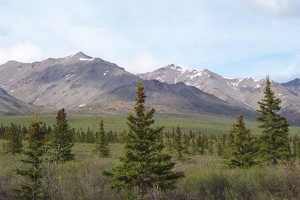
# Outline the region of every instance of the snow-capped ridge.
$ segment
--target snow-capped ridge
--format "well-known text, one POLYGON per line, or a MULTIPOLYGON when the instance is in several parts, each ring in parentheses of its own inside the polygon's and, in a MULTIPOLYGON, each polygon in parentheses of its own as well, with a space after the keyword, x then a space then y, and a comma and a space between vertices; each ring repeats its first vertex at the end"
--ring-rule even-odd
POLYGON ((182 68, 178 66, 173 65, 175 64, 170 64, 170 65, 160 68, 163 69, 169 69, 178 71, 182 71, 182 68))

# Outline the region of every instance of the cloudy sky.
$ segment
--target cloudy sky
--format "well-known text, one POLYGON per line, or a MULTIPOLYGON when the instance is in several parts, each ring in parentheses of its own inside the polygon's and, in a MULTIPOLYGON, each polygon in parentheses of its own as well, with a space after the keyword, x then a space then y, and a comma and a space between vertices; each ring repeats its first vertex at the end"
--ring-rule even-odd
POLYGON ((185 69, 187 68, 199 70, 208 69, 225 77, 243 77, 263 78, 269 74, 274 81, 284 82, 300 76, 300 0, 108 0, 42 0, 38 1, 32 0, 20 1, 0 0, 0 65, 12 59, 23 62, 40 61, 49 57, 57 58, 67 56, 80 51, 93 57, 98 57, 117 64, 132 73, 138 73, 152 71, 172 63, 185 69))

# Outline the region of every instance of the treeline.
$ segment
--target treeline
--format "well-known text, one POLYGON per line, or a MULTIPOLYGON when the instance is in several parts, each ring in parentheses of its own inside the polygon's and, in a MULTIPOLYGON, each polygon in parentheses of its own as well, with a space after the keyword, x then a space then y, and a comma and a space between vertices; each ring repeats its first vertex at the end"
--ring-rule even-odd
MULTIPOLYGON (((72 141, 74 142, 83 143, 93 143, 97 140, 99 132, 99 131, 93 132, 89 127, 86 131, 78 130, 77 131, 73 128, 70 128, 72 129, 68 130, 73 137, 72 141)), ((28 133, 28 127, 25 125, 16 125, 16 131, 19 133, 22 140, 25 140, 28 133)), ((117 132, 109 131, 106 133, 110 143, 118 143, 119 141, 119 135, 117 132)), ((11 126, 4 126, 2 122, 0 125, 0 139, 7 139, 9 134, 8 134, 10 127, 11 126)), ((45 123, 43 123, 40 128, 45 134, 45 138, 48 139, 52 136, 51 135, 53 128, 45 123)))
MULTIPOLYGON (((182 133, 181 139, 182 147, 182 153, 186 155, 212 155, 223 156, 226 150, 230 145, 233 136, 232 133, 219 135, 202 133, 201 131, 197 132, 190 131, 187 133, 182 133)), ((77 143, 95 143, 99 137, 99 131, 93 131, 88 128, 87 131, 82 131, 72 128, 68 131, 72 136, 72 142, 77 143)), ((25 125, 19 125, 17 126, 13 124, 10 126, 5 126, 2 124, 0 124, 0 139, 9 140, 11 127, 14 127, 15 131, 13 132, 19 133, 20 140, 25 140, 28 133, 28 127, 25 125)), ((167 150, 174 153, 178 150, 175 146, 175 143, 178 142, 178 136, 176 135, 175 126, 172 131, 164 132, 162 135, 162 139, 167 150)), ((295 157, 300 158, 300 137, 297 135, 289 137, 289 142, 291 146, 291 154, 295 157)), ((122 133, 119 133, 111 131, 107 131, 105 134, 109 143, 121 143, 122 133)), ((41 131, 45 133, 45 139, 48 140, 50 139, 53 128, 44 123, 40 127, 41 131)), ((253 136, 253 139, 258 139, 258 136, 253 136)), ((5 142, 3 147, 5 150, 5 142)))

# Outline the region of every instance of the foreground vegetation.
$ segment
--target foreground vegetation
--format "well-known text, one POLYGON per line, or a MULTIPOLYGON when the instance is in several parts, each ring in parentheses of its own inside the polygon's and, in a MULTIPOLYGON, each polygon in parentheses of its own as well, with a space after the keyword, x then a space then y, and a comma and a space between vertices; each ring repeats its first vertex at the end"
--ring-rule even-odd
MULTIPOLYGON (((249 169, 233 169, 227 168, 219 157, 215 155, 196 155, 194 156, 186 156, 184 160, 177 161, 176 170, 185 172, 185 177, 177 182, 176 189, 163 193, 154 190, 149 199, 220 199, 300 199, 300 164, 297 162, 293 165, 280 164, 275 166, 256 166, 249 169)), ((100 158, 96 155, 91 154, 94 148, 94 144, 76 143, 72 150, 76 154, 75 161, 65 163, 56 167, 50 166, 44 166, 44 175, 46 179, 42 184, 43 189, 51 195, 51 199, 71 200, 76 199, 92 200, 99 199, 123 199, 127 195, 126 191, 121 191, 117 193, 109 187, 110 180, 101 174, 102 170, 109 170, 118 162, 118 157, 122 155, 123 148, 122 144, 110 144, 112 154, 110 158, 100 158)), ((1 150, 0 159, 0 200, 11 199, 11 191, 20 185, 24 180, 15 176, 13 170, 21 167, 20 159, 25 157, 21 155, 11 155, 3 154, 1 150)), ((1 147, 6 140, 0 140, 1 147)))

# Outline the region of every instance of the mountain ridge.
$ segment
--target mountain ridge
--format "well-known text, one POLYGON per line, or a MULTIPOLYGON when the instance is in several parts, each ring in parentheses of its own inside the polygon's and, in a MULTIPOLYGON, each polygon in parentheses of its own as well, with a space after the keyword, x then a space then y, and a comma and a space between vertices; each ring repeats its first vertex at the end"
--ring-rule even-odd
MULTIPOLYGON (((187 85, 196 87, 203 91, 213 95, 226 102, 244 107, 250 109, 255 110, 259 109, 257 102, 261 100, 264 96, 263 92, 265 84, 265 79, 256 80, 252 78, 225 78, 217 74, 206 69, 200 71, 188 69, 183 71, 181 67, 179 67, 172 64, 153 71, 139 74, 140 78, 147 80, 157 80, 171 84, 182 82, 187 85)), ((300 106, 299 100, 300 91, 285 84, 280 84, 272 81, 272 86, 276 95, 282 99, 282 108, 281 112, 282 114, 294 119, 299 120, 297 116, 300 112, 299 110, 300 106)), ((300 85, 297 85, 299 89, 300 85)))
MULTIPOLYGON (((115 114, 119 112, 126 112, 132 109, 135 95, 135 85, 137 81, 143 79, 148 93, 147 103, 156 108, 158 112, 166 113, 169 112, 194 114, 200 113, 213 114, 235 115, 242 113, 253 116, 257 108, 257 102, 261 100, 263 96, 264 80, 255 80, 251 78, 242 79, 234 78, 225 78, 217 74, 206 69, 201 71, 188 69, 184 70, 180 67, 173 64, 163 67, 151 72, 135 75, 128 72, 123 68, 111 62, 89 56, 81 52, 61 58, 49 58, 42 61, 30 63, 23 63, 15 61, 10 61, 0 66, 0 87, 7 92, 7 94, 28 104, 38 106, 53 111, 63 107, 73 112, 84 113, 107 112, 105 113, 115 114)), ((274 82, 274 91, 284 97, 283 106, 283 114, 287 113, 293 119, 298 120, 298 116, 300 105, 295 101, 299 100, 300 92, 291 87, 274 82)))

